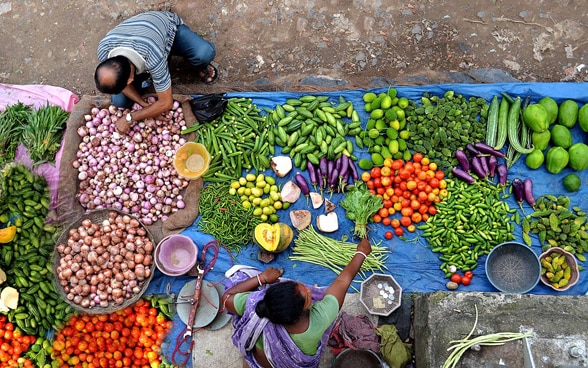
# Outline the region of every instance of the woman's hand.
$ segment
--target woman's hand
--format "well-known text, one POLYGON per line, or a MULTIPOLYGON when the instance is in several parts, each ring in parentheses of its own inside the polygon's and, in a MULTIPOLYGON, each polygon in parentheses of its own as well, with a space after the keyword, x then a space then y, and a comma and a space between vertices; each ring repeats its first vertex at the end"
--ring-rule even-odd
POLYGON ((283 269, 272 267, 270 266, 260 274, 261 279, 264 284, 271 284, 277 282, 279 278, 283 275, 283 269))
POLYGON ((358 245, 356 250, 361 252, 365 254, 366 256, 370 254, 372 249, 369 239, 366 237, 362 239, 358 245))

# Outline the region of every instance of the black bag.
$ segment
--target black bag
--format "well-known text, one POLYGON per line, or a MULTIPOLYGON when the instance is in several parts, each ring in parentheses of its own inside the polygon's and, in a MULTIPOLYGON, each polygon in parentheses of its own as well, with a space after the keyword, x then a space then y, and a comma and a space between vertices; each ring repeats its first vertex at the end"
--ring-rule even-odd
POLYGON ((189 102, 191 109, 199 123, 206 123, 212 121, 221 115, 224 111, 228 102, 224 94, 207 94, 190 100, 189 102))

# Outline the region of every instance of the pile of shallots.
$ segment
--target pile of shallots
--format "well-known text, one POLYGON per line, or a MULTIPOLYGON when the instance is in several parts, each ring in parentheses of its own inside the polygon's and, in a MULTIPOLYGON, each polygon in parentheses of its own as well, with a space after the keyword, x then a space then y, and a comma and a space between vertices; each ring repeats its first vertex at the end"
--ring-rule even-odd
POLYGON ((100 307, 104 308, 120 305, 126 300, 140 293, 144 283, 148 280, 154 270, 153 255, 154 246, 146 230, 138 220, 133 217, 113 211, 108 211, 108 217, 98 224, 89 219, 84 219, 78 227, 69 230, 67 242, 58 244, 56 250, 59 261, 56 267, 57 280, 63 289, 68 300, 84 308, 100 307))
MULTIPOLYGON (((173 109, 167 115, 169 122, 153 119, 148 119, 134 123, 127 134, 118 133, 115 126, 117 119, 123 119, 128 110, 123 110, 112 105, 107 108, 91 108, 91 114, 85 115, 85 124, 79 127, 77 132, 81 139, 73 165, 78 171, 79 186, 77 197, 82 206, 88 210, 111 208, 134 214, 143 224, 148 226, 159 220, 164 220, 177 210, 185 207, 181 191, 189 184, 188 180, 179 176, 173 166, 173 160, 176 150, 186 142, 180 133, 186 126, 181 105, 178 101, 174 101, 173 109)), ((140 105, 135 104, 134 109, 141 109, 140 105)))

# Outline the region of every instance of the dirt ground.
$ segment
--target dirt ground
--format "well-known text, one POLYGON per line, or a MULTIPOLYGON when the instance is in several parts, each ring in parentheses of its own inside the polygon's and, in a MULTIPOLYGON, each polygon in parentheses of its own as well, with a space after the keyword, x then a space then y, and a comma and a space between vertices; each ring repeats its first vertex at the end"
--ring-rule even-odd
POLYGON ((586 35, 588 30, 586 3, 578 0, 530 0, 526 1, 486 0, 455 1, 447 0, 218 0, 212 1, 106 0, 0 0, 0 83, 21 84, 45 84, 63 87, 79 95, 96 95, 92 74, 97 64, 96 46, 107 31, 125 18, 149 9, 170 9, 180 14, 188 25, 216 44, 217 54, 215 61, 221 72, 221 80, 214 86, 204 86, 184 62, 172 58, 171 67, 175 93, 198 94, 211 92, 249 90, 307 90, 303 77, 317 76, 335 88, 371 88, 375 78, 399 85, 416 83, 414 76, 425 74, 428 81, 446 82, 446 72, 468 72, 478 69, 500 69, 521 81, 583 81, 587 79, 588 43, 586 35))

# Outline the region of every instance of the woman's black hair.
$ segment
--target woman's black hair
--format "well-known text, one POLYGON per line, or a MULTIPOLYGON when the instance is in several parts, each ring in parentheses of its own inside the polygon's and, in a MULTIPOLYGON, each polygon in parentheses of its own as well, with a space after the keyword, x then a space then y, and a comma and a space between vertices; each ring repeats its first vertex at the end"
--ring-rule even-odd
POLYGON ((268 318, 272 323, 282 325, 291 325, 298 321, 304 312, 304 307, 306 300, 305 296, 301 294, 299 287, 299 283, 292 281, 285 281, 269 287, 264 298, 257 305, 255 311, 258 316, 264 318, 268 318))
POLYGON ((119 94, 127 85, 131 71, 130 61, 123 56, 119 55, 108 59, 100 63, 96 69, 94 77, 95 83, 98 90, 103 93, 112 94, 119 94), (99 74, 105 70, 109 70, 114 76, 114 83, 105 83, 104 78, 99 78, 99 74))

